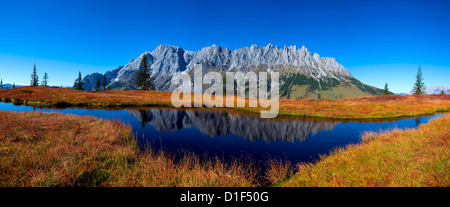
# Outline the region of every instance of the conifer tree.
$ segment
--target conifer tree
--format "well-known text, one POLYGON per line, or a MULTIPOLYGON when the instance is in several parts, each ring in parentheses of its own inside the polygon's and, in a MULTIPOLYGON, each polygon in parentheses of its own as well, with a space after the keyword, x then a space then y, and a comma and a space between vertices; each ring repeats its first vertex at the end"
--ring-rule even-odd
POLYGON ((48 79, 48 74, 45 72, 42 83, 41 85, 45 87, 48 87, 48 81, 49 77, 48 79))
POLYGON ((442 89, 441 94, 445 94, 444 89, 443 91, 442 89))
POLYGON ((96 90, 95 88, 96 91, 100 91, 100 79, 101 78, 97 77, 96 86, 96 90))
POLYGON ((422 72, 421 66, 419 64, 418 71, 416 77, 416 81, 414 85, 412 93, 415 95, 422 95, 426 94, 425 89, 426 89, 425 85, 423 81, 422 72))
POLYGON ((34 63, 33 73, 32 71, 31 80, 31 86, 38 86, 39 82, 37 71, 36 66, 34 63))
POLYGON ((79 72, 79 76, 78 77, 75 81, 73 87, 75 90, 83 91, 83 87, 82 78, 81 72, 79 72))
POLYGON ((14 82, 12 87, 15 88, 15 84, 14 82))
POLYGON ((383 93, 385 95, 389 95, 390 93, 389 92, 388 85, 386 82, 383 93))
POLYGON ((154 83, 153 85, 154 79, 151 75, 151 73, 150 68, 148 64, 146 55, 144 54, 140 64, 139 70, 136 73, 135 81, 136 87, 137 89, 142 90, 155 90, 154 83))
POLYGON ((107 74, 103 75, 103 80, 102 85, 103 91, 106 91, 106 75, 107 74))
POLYGON ((0 90, 3 90, 3 81, 4 80, 0 79, 0 90))
POLYGON ((80 71, 79 73, 78 82, 79 82, 78 86, 79 86, 78 90, 83 91, 84 90, 83 87, 82 76, 80 71))

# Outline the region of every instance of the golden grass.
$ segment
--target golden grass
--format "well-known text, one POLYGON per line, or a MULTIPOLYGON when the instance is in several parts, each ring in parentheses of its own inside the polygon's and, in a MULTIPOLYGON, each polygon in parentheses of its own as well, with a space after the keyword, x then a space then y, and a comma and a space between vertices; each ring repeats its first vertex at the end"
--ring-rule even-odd
POLYGON ((229 165, 218 159, 201 161, 198 157, 192 154, 186 154, 181 160, 177 161, 170 155, 163 153, 157 154, 150 150, 142 153, 138 150, 130 127, 116 121, 107 121, 87 116, 64 115, 59 113, 23 112, 0 112, 0 186, 4 187, 11 186, 252 186, 256 185, 255 177, 256 173, 251 166, 235 161, 229 165))
POLYGON ((356 145, 351 145, 337 150, 327 157, 324 157, 316 163, 310 164, 299 164, 297 173, 287 181, 276 186, 366 186, 370 187, 383 186, 387 187, 396 186, 450 186, 450 115, 448 114, 443 117, 436 118, 427 124, 421 125, 418 129, 402 130, 397 129, 385 132, 366 132, 363 136, 363 143, 356 145))
MULTIPOLYGON (((338 99, 288 99, 280 100, 280 106, 279 115, 323 118, 346 119, 366 119, 397 118, 432 114, 438 112, 443 112, 450 111, 450 95, 442 95, 404 96, 391 95, 387 96, 380 96, 338 99)), ((171 92, 155 91, 115 91, 93 92, 82 92, 70 89, 51 87, 22 87, 13 89, 5 90, 0 90, 0 99, 1 101, 40 106, 78 106, 101 107, 129 107, 156 106, 173 107, 171 101, 171 92)), ((258 113, 264 108, 249 108, 251 107, 239 108, 220 108, 224 110, 236 110, 254 113, 258 113)))
POLYGON ((86 106, 109 107, 134 106, 167 106, 171 103, 170 92, 150 91, 114 91, 92 92, 84 92, 66 88, 52 87, 40 87, 31 86, 27 87, 23 87, 0 91, 0 98, 4 101, 9 101, 21 104, 25 104, 41 106, 86 106))
POLYGON ((366 119, 395 118, 432 114, 438 112, 443 112, 450 111, 450 95, 427 95, 417 96, 409 95, 405 96, 393 95, 381 96, 363 97, 340 99, 324 99, 284 100, 280 100, 280 114, 298 115, 308 117, 338 118, 341 119, 358 119, 362 118, 366 119))
POLYGON ((291 164, 290 161, 286 161, 275 159, 271 159, 267 161, 266 180, 269 184, 275 184, 275 185, 281 182, 285 181, 293 175, 293 169, 291 164))

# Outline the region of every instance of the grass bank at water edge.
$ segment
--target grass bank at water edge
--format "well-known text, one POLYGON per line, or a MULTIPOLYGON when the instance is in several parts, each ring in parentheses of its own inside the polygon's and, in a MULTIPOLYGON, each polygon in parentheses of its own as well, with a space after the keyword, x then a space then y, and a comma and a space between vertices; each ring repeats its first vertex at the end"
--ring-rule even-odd
MULTIPOLYGON (((290 116, 320 118, 345 119, 372 119, 397 118, 418 116, 450 111, 450 95, 428 95, 416 96, 410 95, 406 96, 391 95, 387 96, 379 96, 339 99, 284 99, 279 101, 279 116, 290 116)), ((139 107, 154 106, 173 107, 171 100, 171 92, 163 91, 114 91, 92 92, 83 92, 65 88, 51 87, 22 87, 8 90, 0 90, 0 101, 39 106, 60 106, 64 107, 73 106, 98 107, 139 107)), ((246 107, 220 108, 222 110, 230 110, 254 113, 258 115, 260 111, 266 109, 259 107, 248 107, 248 99, 246 107)), ((237 97, 229 97, 235 100, 237 97)))
POLYGON ((130 127, 116 121, 108 121, 87 116, 64 115, 59 113, 21 112, 0 112, 0 187, 23 186, 254 186, 258 185, 253 167, 238 161, 226 163, 219 159, 205 160, 200 160, 198 156, 186 153, 181 160, 175 160, 173 156, 162 152, 157 154, 150 150, 143 152, 139 151, 130 127))
POLYGON ((383 132, 366 132, 362 137, 363 143, 355 145, 350 145, 335 151, 328 156, 323 158, 316 163, 306 164, 297 164, 296 169, 297 173, 293 176, 289 178, 285 176, 281 182, 276 183, 276 186, 356 186, 373 187, 382 186, 386 187, 429 186, 435 186, 450 187, 450 114, 446 114, 445 116, 436 118, 427 124, 420 125, 418 129, 401 130, 397 129, 383 132))

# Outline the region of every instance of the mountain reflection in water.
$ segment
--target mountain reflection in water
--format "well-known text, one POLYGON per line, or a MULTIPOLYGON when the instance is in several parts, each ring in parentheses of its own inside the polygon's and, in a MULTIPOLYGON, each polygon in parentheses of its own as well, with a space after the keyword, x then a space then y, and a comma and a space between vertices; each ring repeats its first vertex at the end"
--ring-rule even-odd
POLYGON ((277 141, 281 139, 284 142, 294 142, 295 140, 304 141, 310 134, 314 135, 321 131, 328 131, 333 129, 340 122, 330 121, 319 121, 287 120, 261 119, 257 117, 245 115, 233 114, 222 111, 213 111, 201 110, 191 111, 187 110, 153 109, 147 110, 126 110, 133 116, 140 120, 144 128, 146 124, 151 124, 155 129, 161 132, 173 131, 186 128, 194 128, 198 130, 202 133, 211 137, 215 137, 219 135, 226 135, 230 133, 240 137, 254 141, 261 139, 269 143, 273 141, 277 141))

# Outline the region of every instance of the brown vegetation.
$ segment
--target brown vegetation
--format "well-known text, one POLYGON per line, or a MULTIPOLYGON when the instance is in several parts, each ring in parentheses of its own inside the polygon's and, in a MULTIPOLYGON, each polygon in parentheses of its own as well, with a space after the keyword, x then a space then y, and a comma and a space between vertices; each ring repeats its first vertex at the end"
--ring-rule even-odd
POLYGON ((0 112, 0 186, 141 186, 256 186, 255 176, 256 172, 250 166, 237 161, 230 164, 225 163, 218 159, 201 161, 198 157, 192 154, 186 154, 182 159, 177 161, 170 155, 163 153, 154 153, 153 151, 139 152, 129 127, 115 121, 107 121, 86 116, 64 115, 59 113, 21 112, 0 112))

